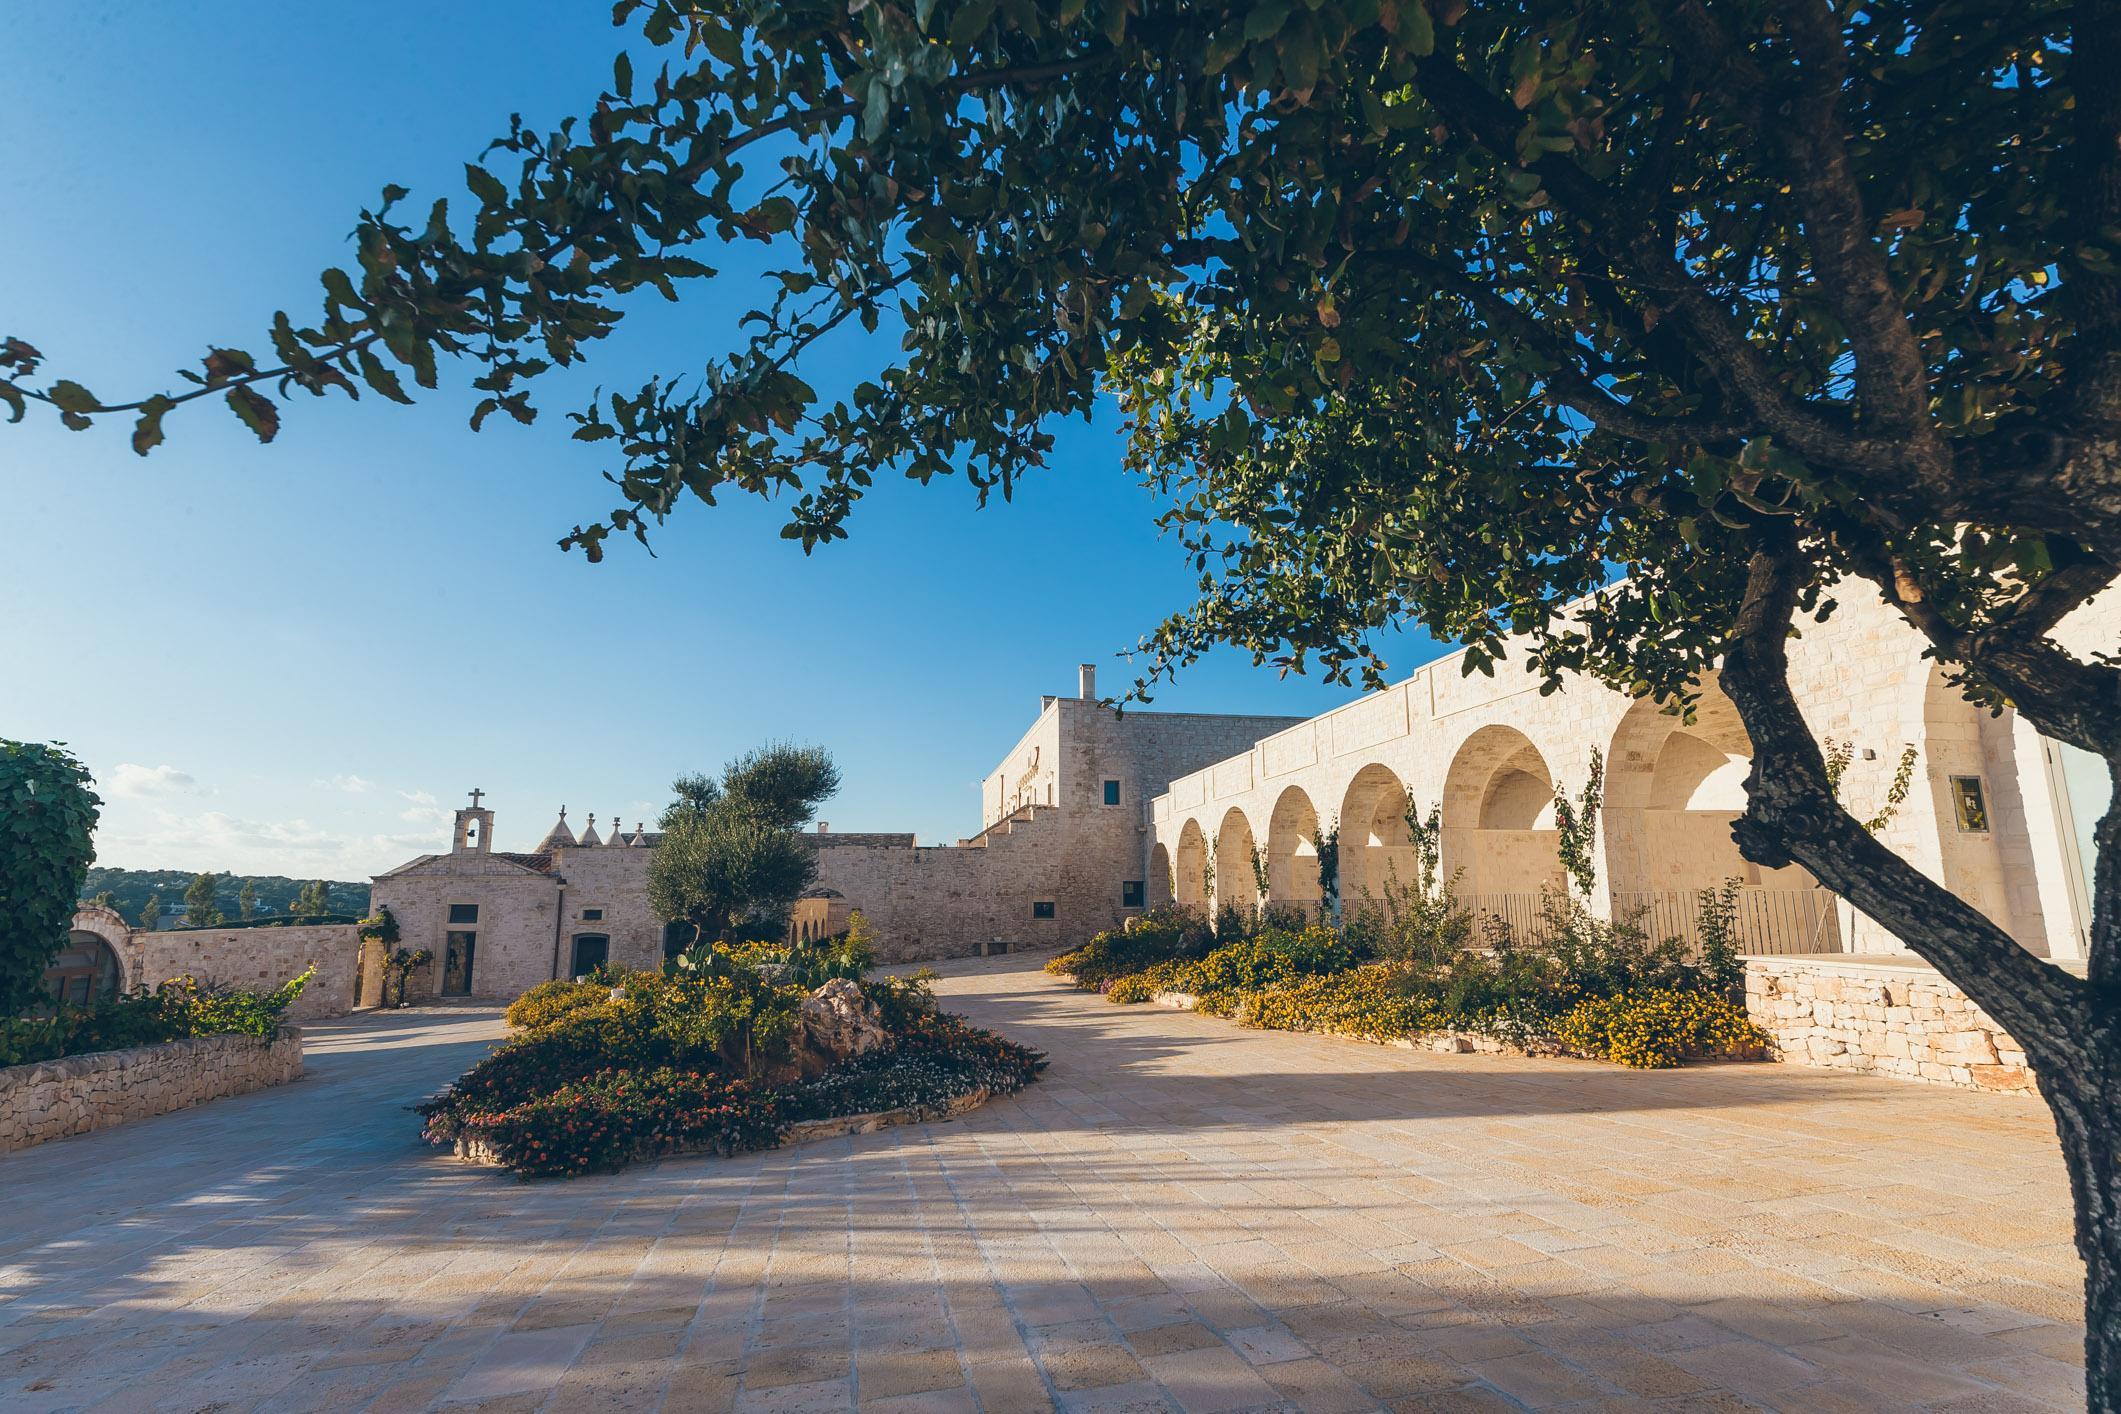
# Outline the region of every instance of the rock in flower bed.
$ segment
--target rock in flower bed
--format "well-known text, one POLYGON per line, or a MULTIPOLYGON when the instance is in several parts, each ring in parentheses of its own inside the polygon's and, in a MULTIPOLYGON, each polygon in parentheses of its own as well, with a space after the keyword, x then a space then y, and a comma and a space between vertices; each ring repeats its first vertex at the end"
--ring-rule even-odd
POLYGON ((735 1153, 777 1145, 797 1122, 905 1110, 926 1116, 955 1112, 969 1096, 1013 1093, 1035 1079, 1045 1063, 1040 1054, 939 1011, 924 980, 835 975, 814 988, 815 968, 718 947, 695 950, 663 973, 623 973, 587 983, 550 983, 533 990, 509 1009, 518 1034, 421 1108, 428 1140, 531 1176, 577 1176, 675 1152, 735 1153))
POLYGON ((1537 947, 1493 927, 1482 937, 1440 890, 1395 911, 1365 910, 1338 927, 1285 919, 1252 928, 1225 918, 1217 931, 1196 915, 1165 909, 1052 960, 1046 969, 1121 1003, 1183 997, 1193 1009, 1260 1028, 1333 1033, 1379 1042, 1432 1040, 1598 1059, 1636 1067, 1669 1067, 1690 1059, 1749 1059, 1763 1057, 1768 1039, 1748 1019, 1734 992, 1740 971, 1734 954, 1714 936, 1716 907, 1704 908, 1710 939, 1696 954, 1674 942, 1651 943, 1635 923, 1593 918, 1574 898, 1550 897, 1537 947))

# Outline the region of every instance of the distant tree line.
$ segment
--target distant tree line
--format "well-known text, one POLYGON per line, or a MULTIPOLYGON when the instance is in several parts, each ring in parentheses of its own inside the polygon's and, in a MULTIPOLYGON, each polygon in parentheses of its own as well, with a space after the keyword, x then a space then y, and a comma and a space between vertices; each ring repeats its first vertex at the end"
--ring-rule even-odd
POLYGON ((90 867, 81 889, 81 900, 112 907, 132 926, 143 928, 180 922, 192 926, 278 916, 337 914, 362 917, 370 912, 370 891, 367 883, 296 879, 280 876, 243 876, 230 873, 200 874, 174 870, 136 870, 90 867), (181 917, 176 910, 180 902, 186 908, 181 917))

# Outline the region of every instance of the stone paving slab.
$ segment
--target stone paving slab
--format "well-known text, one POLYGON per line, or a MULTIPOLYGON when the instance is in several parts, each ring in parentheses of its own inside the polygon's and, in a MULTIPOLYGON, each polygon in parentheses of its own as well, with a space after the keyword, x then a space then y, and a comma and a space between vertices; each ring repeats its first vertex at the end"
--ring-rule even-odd
POLYGON ((2080 1287, 2059 1153, 2039 1102, 1757 1064, 1634 1074, 1590 1063, 1411 1052, 1275 1032, 1073 993, 1019 955, 943 968, 948 1005, 1052 1053, 1043 1083, 961 1118, 729 1160, 682 1159, 570 1183, 527 1184, 426 1150, 405 1107, 463 1069, 504 1032, 492 1010, 421 1010, 309 1027, 309 1077, 295 1084, 1 1157, 0 1408, 16 1410, 1324 1411, 1490 1409, 2018 1410, 2081 1407, 2080 1287))

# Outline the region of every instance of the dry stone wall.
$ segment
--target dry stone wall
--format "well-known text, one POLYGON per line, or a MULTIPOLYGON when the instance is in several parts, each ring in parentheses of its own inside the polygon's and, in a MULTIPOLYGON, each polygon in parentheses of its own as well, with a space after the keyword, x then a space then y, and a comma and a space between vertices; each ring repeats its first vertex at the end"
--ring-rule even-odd
POLYGON ((314 965, 316 973, 288 1013, 290 1020, 312 1020, 344 1015, 353 1009, 361 943, 355 924, 184 930, 131 934, 121 946, 125 985, 153 988, 172 978, 191 975, 203 984, 256 991, 272 991, 314 965))
POLYGON ((1902 964, 1898 958, 1755 957, 1747 960, 1746 1002, 1749 1015, 1770 1037, 1777 1057, 1790 1062, 1991 1091, 2031 1093, 2035 1085, 2022 1048, 1978 1006, 1933 969, 1902 964))
POLYGON ((293 1081, 303 1074, 302 1036, 299 1030, 285 1029, 277 1039, 230 1035, 193 1038, 118 1051, 95 1053, 0 1069, 0 1153, 293 1081))

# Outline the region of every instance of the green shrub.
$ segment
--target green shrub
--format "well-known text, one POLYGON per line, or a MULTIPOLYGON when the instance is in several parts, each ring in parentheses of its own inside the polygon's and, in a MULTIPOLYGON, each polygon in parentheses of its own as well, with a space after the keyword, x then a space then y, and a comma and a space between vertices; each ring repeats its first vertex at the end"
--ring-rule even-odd
POLYGON ((1329 926, 1313 925, 1295 931, 1273 930, 1218 947, 1198 960, 1163 964, 1150 977, 1159 990, 1178 990, 1199 996, 1203 1009, 1223 1015, 1235 1002, 1223 1003, 1223 995, 1263 990, 1307 977, 1345 971, 1365 960, 1357 947, 1329 926))
POLYGON ((1555 1020, 1554 1037, 1573 1050, 1631 1067, 1666 1068, 1692 1058, 1746 1058, 1763 1054, 1769 1038, 1749 1020, 1742 1006, 1721 995, 1701 990, 1677 991, 1655 987, 1582 1001, 1555 1020))
POLYGON ((1158 989, 1148 973, 1137 973, 1114 979, 1107 988, 1105 994, 1108 1000, 1117 1004, 1129 1004, 1146 1002, 1153 999, 1158 989))
POLYGON ((1083 990, 1101 990, 1115 978, 1140 971, 1164 962, 1202 956, 1213 946, 1213 938, 1204 919, 1188 910, 1166 905, 1138 916, 1128 928, 1101 932, 1079 948, 1049 960, 1044 969, 1051 974, 1070 977, 1083 990))
POLYGON ((533 1031, 547 1027, 586 1008, 609 1004, 610 986, 570 980, 555 980, 540 984, 521 995, 508 1007, 505 1018, 510 1027, 519 1031, 533 1031))
POLYGON ((961 1096, 981 1090, 993 1095, 1014 1093, 1034 1081, 1047 1063, 1039 1053, 944 1013, 928 1013, 914 1020, 890 1046, 854 1059, 817 1078, 794 1087, 790 1099, 791 1113, 798 1118, 823 1118, 910 1108, 932 1113, 961 1096))
POLYGON ((1235 1013, 1242 1025, 1293 1031, 1326 1031, 1381 1041, 1442 1029, 1448 1025, 1431 1000, 1416 997, 1405 991, 1393 969, 1387 966, 1368 966, 1353 970, 1303 978, 1268 991, 1247 994, 1235 1013))
POLYGON ((45 1014, 0 1019, 0 1065, 23 1064, 217 1034, 245 1034, 269 1040, 278 1036, 284 1015, 314 975, 313 967, 270 993, 215 989, 186 976, 166 982, 153 992, 143 989, 83 1006, 63 1005, 45 1014))
POLYGON ((570 1081, 501 1111, 431 1117, 426 1130, 430 1140, 452 1143, 463 1134, 483 1140, 499 1161, 525 1176, 567 1176, 618 1169, 630 1162, 684 1146, 733 1153, 777 1144, 786 1126, 783 1097, 771 1088, 714 1073, 664 1068, 607 1069, 570 1081))

